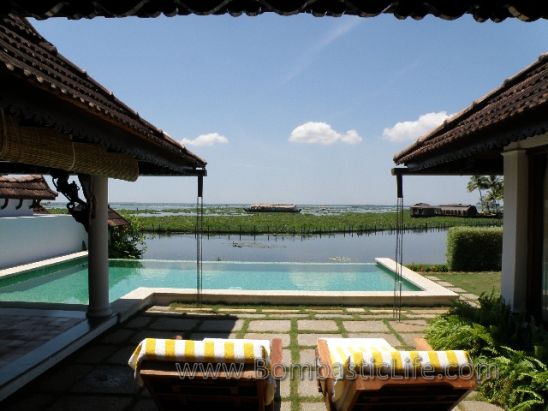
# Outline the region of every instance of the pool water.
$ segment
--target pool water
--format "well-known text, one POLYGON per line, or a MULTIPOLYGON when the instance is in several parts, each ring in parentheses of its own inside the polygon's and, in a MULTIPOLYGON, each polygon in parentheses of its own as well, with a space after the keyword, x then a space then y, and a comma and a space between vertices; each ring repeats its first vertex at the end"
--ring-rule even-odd
MULTIPOLYGON (((224 262, 203 262, 202 289, 255 290, 353 291, 392 291, 394 286, 394 273, 376 264, 362 263, 262 263, 224 262)), ((0 300, 11 301, 49 302, 88 304, 87 259, 84 258, 31 271, 12 277, 0 280, 0 300)), ((114 260, 109 262, 110 290, 110 300, 113 301, 139 287, 184 288, 196 288, 196 263, 187 261, 131 260, 114 260)), ((416 291, 421 289, 409 282, 403 282, 403 291, 416 291)))

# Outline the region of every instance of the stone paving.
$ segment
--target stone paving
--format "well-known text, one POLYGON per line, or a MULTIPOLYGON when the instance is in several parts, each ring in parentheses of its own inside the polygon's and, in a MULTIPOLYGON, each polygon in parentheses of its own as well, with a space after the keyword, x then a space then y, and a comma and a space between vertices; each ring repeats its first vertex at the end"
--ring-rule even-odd
MULTIPOLYGON (((268 339, 282 337, 284 361, 286 365, 293 363, 307 364, 312 373, 314 366, 314 347, 319 336, 344 337, 381 337, 400 350, 413 348, 415 337, 421 337, 431 317, 446 312, 446 308, 409 307, 402 309, 402 321, 394 321, 391 308, 374 308, 350 307, 330 308, 270 307, 242 308, 226 306, 200 307, 178 305, 169 307, 154 306, 136 315, 90 343, 6 400, 1 410, 89 410, 109 411, 113 410, 136 411, 157 410, 147 391, 135 383, 132 371, 127 365, 127 361, 136 344, 145 337, 201 339, 207 337, 268 339)), ((306 378, 303 372, 281 382, 280 396, 277 400, 281 410, 326 410, 314 379, 306 378)), ((471 398, 456 409, 462 411, 494 410, 493 406, 471 398)))

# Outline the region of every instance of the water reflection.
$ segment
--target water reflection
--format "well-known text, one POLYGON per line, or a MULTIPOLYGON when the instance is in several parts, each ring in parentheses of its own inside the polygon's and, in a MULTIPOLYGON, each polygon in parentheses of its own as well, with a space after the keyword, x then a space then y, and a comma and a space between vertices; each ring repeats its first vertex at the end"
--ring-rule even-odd
MULTIPOLYGON (((285 262, 373 262, 375 257, 394 257, 396 244, 395 233, 387 232, 378 232, 370 235, 336 235, 308 237, 263 235, 251 236, 230 235, 217 237, 203 237, 203 260, 208 261, 244 261, 285 262)), ((420 232, 406 232, 404 236, 404 262, 437 263, 446 263, 445 253, 447 232, 443 230, 420 232)), ((196 260, 196 244, 194 235, 173 234, 149 236, 146 241, 148 248, 143 258, 173 260, 196 260)))

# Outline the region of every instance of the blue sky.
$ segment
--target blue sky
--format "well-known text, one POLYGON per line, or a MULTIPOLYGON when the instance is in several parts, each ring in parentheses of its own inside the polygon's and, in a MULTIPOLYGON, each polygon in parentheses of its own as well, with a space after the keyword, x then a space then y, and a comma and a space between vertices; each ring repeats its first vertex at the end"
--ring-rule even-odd
MULTIPOLYGON (((413 141, 417 134, 442 121, 447 115, 460 110, 547 51, 548 24, 544 22, 525 23, 518 21, 478 24, 469 16, 451 22, 433 18, 400 21, 389 15, 370 19, 351 18, 317 18, 306 15, 287 17, 264 15, 257 17, 199 16, 147 19, 102 19, 71 21, 63 19, 32 21, 36 28, 64 54, 146 118, 208 161, 208 176, 205 181, 205 202, 223 203, 266 201, 323 204, 391 204, 395 202, 395 182, 390 173, 393 155, 413 141)), ((137 183, 110 181, 110 202, 193 202, 196 190, 194 178, 140 178, 137 183)), ((404 179, 406 202, 477 202, 477 196, 466 193, 466 177, 414 177, 404 179)))

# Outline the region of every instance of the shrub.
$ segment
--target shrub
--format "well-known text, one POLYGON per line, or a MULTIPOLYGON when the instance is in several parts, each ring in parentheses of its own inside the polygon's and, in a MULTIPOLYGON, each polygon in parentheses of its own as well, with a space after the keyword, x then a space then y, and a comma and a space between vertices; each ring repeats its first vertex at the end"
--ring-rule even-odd
POLYGON ((447 264, 450 271, 499 271, 501 268, 502 250, 502 228, 496 227, 454 227, 449 229, 447 239, 447 264))
POLYGON ((425 332, 429 342, 436 350, 461 349, 469 351, 479 370, 495 370, 492 374, 487 373, 480 375, 480 383, 479 390, 486 399, 509 410, 534 411, 548 409, 548 357, 546 347, 548 347, 548 332, 531 321, 526 321, 524 316, 513 313, 500 296, 482 294, 479 301, 480 307, 473 307, 467 303, 459 302, 446 314, 434 320, 425 332))
POLYGON ((448 272, 448 268, 446 264, 438 264, 418 263, 412 263, 408 264, 404 265, 411 270, 418 272, 448 272))
POLYGON ((141 224, 137 218, 130 216, 124 216, 129 223, 129 225, 115 228, 110 231, 109 256, 111 258, 128 258, 135 259, 141 257, 146 248, 144 237, 141 224))

